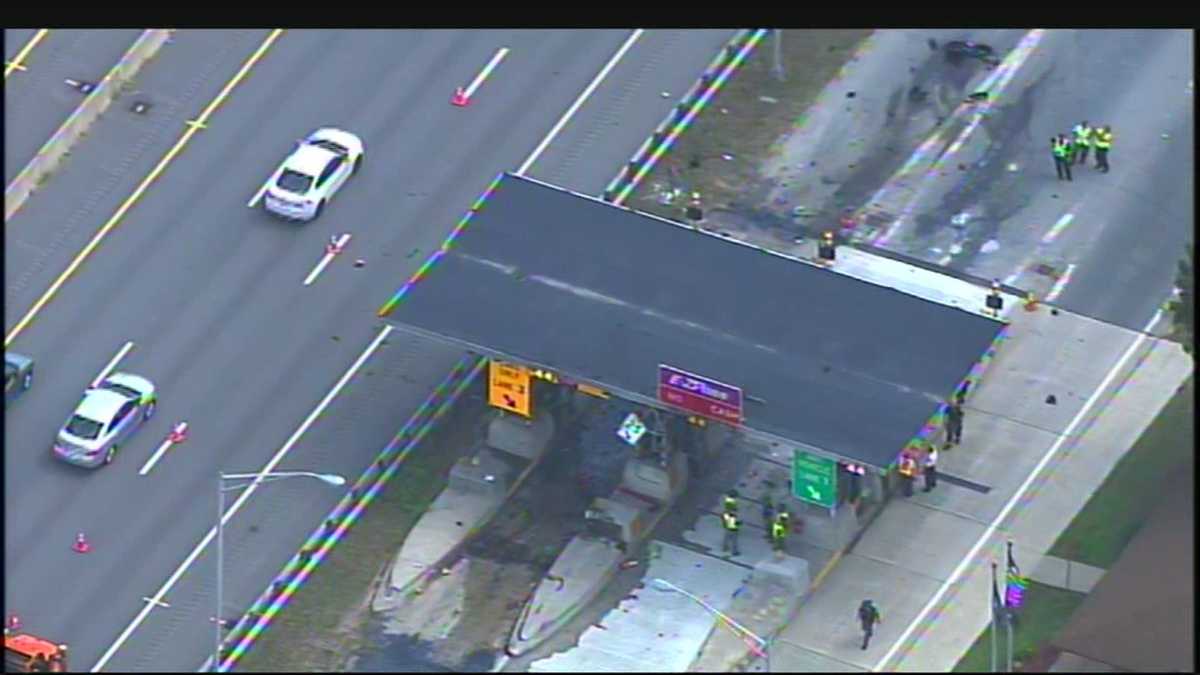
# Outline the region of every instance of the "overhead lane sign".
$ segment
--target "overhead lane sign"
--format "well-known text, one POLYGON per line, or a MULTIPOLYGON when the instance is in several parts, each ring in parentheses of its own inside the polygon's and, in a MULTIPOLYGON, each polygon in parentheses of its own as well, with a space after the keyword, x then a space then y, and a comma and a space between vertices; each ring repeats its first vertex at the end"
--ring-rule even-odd
POLYGON ((501 361, 491 360, 489 367, 489 405, 527 417, 531 417, 530 371, 526 367, 501 361))
POLYGON ((732 424, 741 424, 743 418, 743 394, 740 388, 726 384, 666 365, 659 365, 659 374, 658 398, 661 401, 705 417, 732 424))

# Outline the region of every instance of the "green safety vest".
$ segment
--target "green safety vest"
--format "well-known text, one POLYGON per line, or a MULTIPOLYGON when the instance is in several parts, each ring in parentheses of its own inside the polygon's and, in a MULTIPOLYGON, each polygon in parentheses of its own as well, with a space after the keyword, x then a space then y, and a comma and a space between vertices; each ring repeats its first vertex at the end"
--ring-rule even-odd
POLYGON ((786 534, 786 528, 783 523, 776 521, 772 526, 772 536, 777 539, 782 539, 786 534))
POLYGON ((740 524, 736 516, 726 512, 722 517, 725 529, 731 531, 738 531, 740 524))
POLYGON ((1112 142, 1112 132, 1097 131, 1095 144, 1098 149, 1110 149, 1112 142))
POLYGON ((1056 158, 1066 158, 1069 152, 1069 148, 1066 144, 1056 140, 1052 146, 1052 152, 1056 158))
POLYGON ((737 511, 738 503, 737 499, 729 496, 724 497, 724 507, 726 511, 737 511))
POLYGON ((1084 147, 1089 146, 1094 130, 1089 127, 1084 127, 1081 125, 1077 125, 1074 129, 1075 141, 1076 144, 1084 147))

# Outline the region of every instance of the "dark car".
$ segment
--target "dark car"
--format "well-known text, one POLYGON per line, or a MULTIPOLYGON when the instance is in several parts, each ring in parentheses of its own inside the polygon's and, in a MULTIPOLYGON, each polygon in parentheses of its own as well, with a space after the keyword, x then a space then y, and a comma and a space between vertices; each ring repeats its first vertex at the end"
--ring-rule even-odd
POLYGON ((5 404, 18 397, 32 386, 33 380, 34 362, 32 358, 12 352, 6 351, 4 356, 5 366, 5 404))

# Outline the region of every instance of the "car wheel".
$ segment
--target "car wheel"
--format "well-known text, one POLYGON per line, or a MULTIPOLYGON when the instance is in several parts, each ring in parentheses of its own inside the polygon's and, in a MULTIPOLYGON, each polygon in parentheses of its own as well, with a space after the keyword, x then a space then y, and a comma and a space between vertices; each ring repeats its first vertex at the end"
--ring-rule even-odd
POLYGON ((31 388, 32 383, 33 379, 33 375, 32 371, 26 373, 22 381, 22 389, 27 390, 31 388))
POLYGON ((106 465, 110 464, 114 461, 117 450, 117 446, 114 445, 110 447, 105 456, 104 462, 106 465))
POLYGON ((353 167, 352 173, 357 173, 361 169, 364 159, 364 155, 360 155, 355 159, 353 167))
POLYGON ((152 401, 147 404, 144 414, 144 419, 148 420, 154 415, 156 408, 156 401, 152 401))

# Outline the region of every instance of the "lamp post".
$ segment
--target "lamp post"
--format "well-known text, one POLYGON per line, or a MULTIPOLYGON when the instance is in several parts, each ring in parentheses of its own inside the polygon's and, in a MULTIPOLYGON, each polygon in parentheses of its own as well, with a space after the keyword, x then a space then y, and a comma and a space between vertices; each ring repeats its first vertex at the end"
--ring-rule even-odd
POLYGON ((699 597, 661 578, 653 578, 651 584, 661 591, 675 592, 685 596, 721 620, 739 637, 746 641, 755 653, 765 659, 767 672, 771 672, 770 654, 767 641, 699 597))
POLYGON ((303 471, 289 471, 287 472, 274 472, 227 474, 222 472, 218 474, 218 491, 216 577, 217 581, 215 627, 215 643, 211 669, 214 673, 220 668, 220 650, 222 641, 223 615, 223 543, 225 507, 225 492, 246 488, 251 482, 226 487, 226 480, 252 479, 254 484, 284 479, 303 477, 313 478, 333 486, 340 486, 346 484, 346 478, 336 474, 326 474, 303 471))

